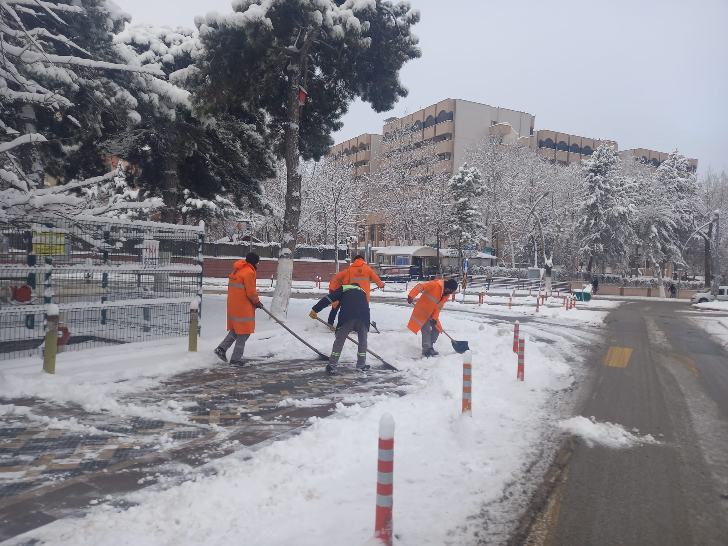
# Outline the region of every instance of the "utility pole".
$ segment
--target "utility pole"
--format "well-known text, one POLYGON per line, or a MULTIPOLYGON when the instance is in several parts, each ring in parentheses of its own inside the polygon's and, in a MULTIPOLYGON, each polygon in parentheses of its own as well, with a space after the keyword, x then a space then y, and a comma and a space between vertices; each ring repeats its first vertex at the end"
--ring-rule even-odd
POLYGON ((713 221, 715 222, 714 231, 713 263, 713 273, 712 294, 717 298, 721 281, 719 254, 720 230, 719 231, 720 223, 720 214, 717 209, 713 214, 713 221))

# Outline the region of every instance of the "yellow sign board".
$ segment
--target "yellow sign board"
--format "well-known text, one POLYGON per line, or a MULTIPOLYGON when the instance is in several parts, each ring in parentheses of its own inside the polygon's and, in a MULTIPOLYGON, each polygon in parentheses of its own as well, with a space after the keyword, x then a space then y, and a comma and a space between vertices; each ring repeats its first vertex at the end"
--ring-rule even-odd
POLYGON ((65 233, 59 232, 49 232, 33 231, 32 246, 32 253, 38 256, 56 256, 65 254, 65 233))

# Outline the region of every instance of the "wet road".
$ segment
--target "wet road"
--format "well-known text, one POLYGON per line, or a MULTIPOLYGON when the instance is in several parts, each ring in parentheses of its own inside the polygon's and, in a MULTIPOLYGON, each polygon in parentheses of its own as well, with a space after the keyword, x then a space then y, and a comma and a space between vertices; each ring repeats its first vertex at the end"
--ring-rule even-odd
POLYGON ((640 302, 623 305, 611 313, 607 320, 607 351, 603 347, 593 351, 591 361, 595 368, 593 385, 584 401, 582 414, 654 436, 661 443, 619 450, 596 446, 590 447, 580 440, 570 441, 562 458, 567 460, 543 510, 532 527, 526 543, 552 545, 661 545, 728 545, 728 356, 724 346, 693 322, 698 313, 682 305, 640 302))

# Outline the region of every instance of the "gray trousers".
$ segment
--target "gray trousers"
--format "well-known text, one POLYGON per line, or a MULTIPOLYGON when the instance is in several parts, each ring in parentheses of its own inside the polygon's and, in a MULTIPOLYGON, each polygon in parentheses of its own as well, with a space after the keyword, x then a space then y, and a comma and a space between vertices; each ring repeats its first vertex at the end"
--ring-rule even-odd
POLYGON ((357 319, 352 319, 343 324, 339 324, 336 330, 336 335, 329 361, 330 365, 335 367, 338 363, 342 350, 348 336, 352 331, 356 332, 358 337, 357 362, 357 366, 363 366, 366 362, 366 355, 368 332, 369 324, 357 319))
POLYGON ((237 362, 242 361, 246 342, 250 336, 250 334, 237 334, 234 330, 230 330, 224 340, 220 343, 219 348, 222 348, 226 352, 235 341, 235 346, 229 362, 237 362))
POLYGON ((424 354, 428 350, 433 348, 439 336, 439 331, 437 330, 435 321, 431 320, 427 320, 421 329, 422 339, 422 350, 424 354))

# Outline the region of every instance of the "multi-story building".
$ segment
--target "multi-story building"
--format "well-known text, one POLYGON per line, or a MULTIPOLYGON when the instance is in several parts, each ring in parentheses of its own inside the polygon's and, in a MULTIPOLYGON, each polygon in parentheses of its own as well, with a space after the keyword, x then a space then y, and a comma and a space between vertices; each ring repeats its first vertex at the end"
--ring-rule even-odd
MULTIPOLYGON (((657 167, 670 155, 668 153, 642 148, 626 149, 619 154, 623 159, 632 158, 635 160, 657 167)), ((693 158, 687 158, 689 169, 694 173, 698 167, 698 160, 693 158)))
POLYGON ((491 127, 500 124, 507 124, 520 136, 527 136, 533 134, 535 117, 529 113, 497 107, 460 99, 447 99, 400 118, 389 118, 384 124, 382 152, 385 156, 389 153, 405 145, 421 143, 435 143, 432 153, 438 158, 433 172, 445 172, 451 176, 465 161, 467 154, 470 150, 492 132, 491 127))
POLYGON ((378 162, 380 157, 382 136, 378 134, 370 134, 366 133, 358 136, 336 145, 329 151, 329 155, 340 161, 352 166, 355 176, 364 176, 376 170, 378 162))
POLYGON ((538 152, 540 156, 563 165, 578 163, 582 160, 589 157, 601 144, 606 144, 618 151, 618 144, 612 140, 604 140, 557 132, 551 130, 539 129, 530 139, 529 146, 538 152))

